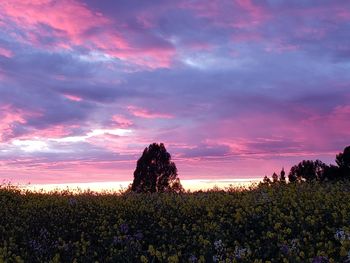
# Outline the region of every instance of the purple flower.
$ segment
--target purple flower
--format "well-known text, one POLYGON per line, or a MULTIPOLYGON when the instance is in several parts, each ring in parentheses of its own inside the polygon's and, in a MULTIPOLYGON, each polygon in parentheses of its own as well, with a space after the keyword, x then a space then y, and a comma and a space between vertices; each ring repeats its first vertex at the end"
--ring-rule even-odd
POLYGON ((45 239, 46 239, 49 234, 49 233, 46 228, 41 228, 39 234, 40 238, 45 239))
POLYGON ((41 244, 36 240, 30 240, 29 242, 29 246, 37 253, 41 255, 43 254, 44 250, 41 244))
POLYGON ((192 255, 189 257, 189 261, 192 263, 194 263, 198 261, 196 257, 197 256, 192 255))
POLYGON ((137 232, 134 236, 136 240, 142 240, 144 236, 143 235, 141 232, 137 232))
POLYGON ((314 258, 312 262, 313 263, 329 263, 329 261, 327 257, 322 256, 318 256, 314 258))
POLYGON ((129 228, 127 224, 125 223, 123 223, 120 227, 121 232, 124 234, 126 234, 128 232, 129 228))
POLYGON ((289 253, 289 249, 288 245, 284 244, 280 247, 281 253, 285 254, 285 255, 289 253))
POLYGON ((73 206, 77 204, 77 200, 74 198, 69 198, 68 202, 70 206, 73 206))
POLYGON ((122 239, 120 237, 116 236, 114 236, 113 239, 113 244, 121 244, 122 243, 122 239))

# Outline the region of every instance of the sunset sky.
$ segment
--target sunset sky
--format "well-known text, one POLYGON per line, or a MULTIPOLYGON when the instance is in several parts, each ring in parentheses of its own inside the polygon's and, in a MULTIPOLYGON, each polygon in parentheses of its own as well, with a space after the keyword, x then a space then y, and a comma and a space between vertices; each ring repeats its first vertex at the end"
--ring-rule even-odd
POLYGON ((152 1, 126 0, 111 1, 45 0, 1 0, 0 5, 0 178, 21 183, 69 183, 131 180, 137 161, 145 147, 154 142, 163 142, 177 165, 180 179, 226 179, 259 178, 292 165, 303 159, 320 159, 327 163, 333 163, 335 155, 350 143, 350 1, 338 0, 309 0, 301 1, 263 0, 152 1))

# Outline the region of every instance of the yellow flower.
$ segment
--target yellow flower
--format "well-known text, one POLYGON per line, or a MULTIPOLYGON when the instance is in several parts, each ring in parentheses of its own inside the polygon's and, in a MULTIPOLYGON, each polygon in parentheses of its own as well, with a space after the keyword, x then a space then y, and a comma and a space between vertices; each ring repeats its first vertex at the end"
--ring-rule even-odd
POLYGON ((140 261, 143 263, 148 263, 148 259, 143 255, 140 257, 140 261))

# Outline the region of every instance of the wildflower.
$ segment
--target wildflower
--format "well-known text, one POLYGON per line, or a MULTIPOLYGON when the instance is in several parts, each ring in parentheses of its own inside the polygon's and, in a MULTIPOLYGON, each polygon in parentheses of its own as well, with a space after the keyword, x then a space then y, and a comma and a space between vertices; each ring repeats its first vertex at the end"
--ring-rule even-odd
POLYGON ((144 236, 143 236, 142 232, 137 232, 134 236, 136 240, 142 240, 144 236))
POLYGON ((336 240, 343 241, 347 239, 347 234, 344 230, 340 229, 338 229, 335 234, 335 236, 334 234, 336 240))
POLYGON ((33 239, 29 241, 29 245, 37 254, 42 255, 44 253, 44 249, 41 243, 36 240, 33 240, 33 239))
POLYGON ((295 251, 297 250, 298 244, 298 239, 294 239, 291 241, 291 245, 290 250, 295 251))
POLYGON ((249 250, 246 248, 241 248, 236 246, 235 249, 234 254, 237 259, 240 259, 244 257, 248 254, 249 254, 249 250))
POLYGON ((312 261, 312 263, 329 263, 329 261, 327 257, 322 256, 319 256, 315 257, 312 261))
POLYGON ((281 253, 286 255, 287 254, 289 253, 289 249, 288 245, 284 244, 280 247, 280 249, 281 253))
POLYGON ((222 240, 218 240, 214 242, 214 246, 216 251, 219 252, 221 252, 223 249, 223 245, 222 240))
POLYGON ((125 223, 123 223, 120 227, 121 232, 124 234, 126 234, 128 232, 129 228, 127 224, 125 223))
POLYGON ((192 255, 189 257, 189 261, 192 263, 195 263, 199 260, 195 257, 197 256, 192 255))
POLYGON ((116 236, 114 236, 113 239, 113 244, 121 244, 122 243, 122 239, 120 237, 116 236))
POLYGON ((71 206, 73 206, 77 204, 77 200, 74 198, 69 198, 68 200, 68 204, 71 206))
POLYGON ((148 263, 148 261, 147 256, 146 258, 143 254, 140 258, 140 261, 143 263, 148 263))
POLYGON ((213 261, 216 262, 217 262, 223 259, 223 254, 224 246, 222 240, 216 240, 218 241, 214 241, 214 247, 216 251, 216 255, 213 256, 213 261))

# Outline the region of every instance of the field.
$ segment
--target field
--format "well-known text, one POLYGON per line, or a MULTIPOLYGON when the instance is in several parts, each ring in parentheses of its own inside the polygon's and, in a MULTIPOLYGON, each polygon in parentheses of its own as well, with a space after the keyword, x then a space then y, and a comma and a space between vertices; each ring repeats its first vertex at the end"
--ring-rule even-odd
POLYGON ((41 193, 21 192, 14 187, 3 186, 0 190, 0 262, 346 262, 350 260, 350 181, 332 183, 318 183, 278 184, 246 190, 229 189, 225 191, 215 190, 207 192, 176 194, 106 194, 83 193, 76 195, 66 191, 47 194, 41 193))

